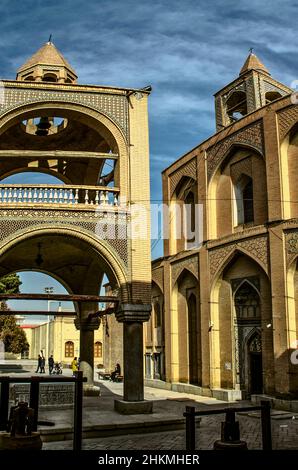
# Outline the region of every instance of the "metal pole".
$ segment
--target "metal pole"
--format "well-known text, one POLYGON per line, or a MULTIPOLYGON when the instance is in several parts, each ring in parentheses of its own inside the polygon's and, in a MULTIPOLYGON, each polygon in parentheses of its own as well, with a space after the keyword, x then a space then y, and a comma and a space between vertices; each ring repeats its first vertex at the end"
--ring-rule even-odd
POLYGON ((262 438, 263 450, 272 450, 272 443, 271 422, 271 412, 270 407, 271 409, 270 402, 267 400, 262 400, 261 403, 261 416, 262 434, 262 438))
POLYGON ((7 429, 8 419, 9 397, 9 377, 2 377, 1 380, 1 391, 0 412, 0 431, 6 431, 7 429))
POLYGON ((30 390, 30 407, 34 409, 34 414, 32 430, 37 432, 38 416, 39 396, 39 379, 40 378, 32 376, 34 377, 31 377, 30 390))
POLYGON ((75 378, 77 379, 75 383, 74 411, 74 422, 73 445, 73 451, 80 451, 82 447, 82 418, 83 396, 83 371, 75 371, 75 378))
POLYGON ((186 406, 186 450, 190 451, 195 450, 196 435, 195 422, 195 407, 186 406))

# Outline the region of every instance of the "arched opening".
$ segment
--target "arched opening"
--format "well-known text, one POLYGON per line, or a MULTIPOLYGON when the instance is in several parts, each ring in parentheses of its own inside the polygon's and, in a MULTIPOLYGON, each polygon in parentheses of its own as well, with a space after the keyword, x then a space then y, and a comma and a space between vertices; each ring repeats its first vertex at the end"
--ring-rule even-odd
POLYGON ((183 270, 175 284, 172 294, 171 311, 172 311, 171 326, 171 333, 172 341, 171 350, 172 372, 173 381, 178 381, 183 383, 201 384, 201 359, 200 314, 198 297, 199 295, 197 279, 187 270, 183 270))
POLYGON ((253 186, 253 182, 252 178, 245 174, 242 174, 234 188, 236 205, 237 210, 236 213, 236 221, 235 225, 246 224, 254 221, 254 209, 253 186))
POLYGON ((298 327, 298 257, 292 261, 288 269, 286 282, 287 294, 287 304, 286 313, 287 335, 286 339, 288 350, 284 354, 280 356, 280 361, 286 361, 289 365, 289 372, 288 376, 289 380, 288 390, 294 399, 298 397, 298 373, 296 359, 295 361, 296 355, 293 361, 292 353, 294 356, 297 349, 298 327))
MULTIPOLYGON (((117 292, 116 299, 122 294, 124 299, 128 299, 127 294, 127 285, 122 268, 97 239, 85 236, 83 231, 74 227, 70 229, 65 228, 44 228, 38 226, 24 231, 3 249, 0 260, 0 277, 12 271, 17 272, 26 270, 31 271, 41 271, 49 274, 67 286, 69 292, 76 294, 85 294, 98 295, 104 273, 107 276, 112 287, 117 292)), ((81 367, 90 382, 93 383, 94 354, 93 350, 94 344, 94 339, 103 340, 97 337, 97 328, 93 329, 85 334, 84 330, 74 328, 74 316, 78 319, 88 317, 90 313, 96 313, 99 309, 98 302, 84 302, 75 305, 75 315, 64 320, 70 322, 76 336, 75 343, 75 355, 81 357, 81 367)), ((58 330, 64 326, 58 319, 53 322, 58 329, 54 335, 56 339, 62 336, 58 330)), ((64 343, 73 339, 65 337, 64 343)))
POLYGON ((249 351, 247 344, 250 337, 256 330, 260 333, 262 342, 266 347, 262 359, 262 380, 264 393, 272 393, 274 389, 274 373, 272 367, 274 362, 271 299, 271 290, 267 275, 258 263, 249 257, 239 252, 235 252, 214 282, 211 297, 211 362, 213 386, 225 388, 233 388, 240 391, 243 399, 252 393, 250 367, 251 367, 249 351))
POLYGON ((226 102, 226 110, 228 118, 229 118, 230 122, 234 122, 240 119, 247 114, 247 102, 246 93, 241 91, 237 91, 232 93, 226 102))
MULTIPOLYGON (((77 309, 72 302, 67 302, 55 300, 7 300, 7 306, 12 312, 16 312, 15 316, 18 322, 25 333, 29 347, 27 354, 27 358, 31 360, 36 360, 41 350, 46 360, 46 369, 48 359, 52 354, 55 361, 64 363, 69 361, 65 354, 65 343, 70 340, 74 343, 75 352, 79 353, 79 334, 75 327, 74 322, 77 313, 77 309)), ((72 291, 67 284, 57 275, 53 276, 41 269, 34 269, 26 270, 22 269, 14 272, 9 272, 8 275, 16 275, 20 284, 19 289, 21 294, 68 294, 72 291)))
POLYGON ((193 192, 189 191, 186 197, 184 203, 185 213, 186 237, 185 235, 186 247, 188 249, 193 248, 195 245, 196 239, 195 232, 196 228, 195 219, 196 214, 195 211, 195 196, 193 192))
POLYGON ((187 300, 188 318, 188 333, 189 355, 189 383, 194 384, 198 384, 198 341, 200 332, 198 330, 198 325, 197 302, 195 294, 192 293, 187 300))
POLYGON ((298 187, 296 179, 298 168, 298 123, 295 123, 289 132, 281 143, 280 152, 281 166, 280 164, 281 189, 282 193, 281 204, 282 215, 283 219, 298 218, 298 187))
POLYGON ((54 105, 50 102, 48 107, 39 108, 37 105, 29 111, 20 113, 5 124, 1 129, 0 150, 1 165, 0 177, 25 168, 29 169, 37 169, 60 173, 73 185, 106 186, 120 188, 120 177, 125 178, 126 168, 123 161, 119 159, 119 142, 124 150, 118 128, 110 130, 111 125, 110 121, 106 123, 107 119, 101 118, 104 123, 90 116, 89 110, 85 112, 69 109, 69 104, 54 105))
POLYGON ((252 149, 242 148, 237 146, 231 148, 216 171, 209 184, 208 189, 208 224, 209 238, 219 238, 223 236, 229 235, 235 231, 238 231, 237 227, 246 223, 254 225, 264 224, 268 218, 266 175, 266 169, 264 159, 252 149))
POLYGON ((158 285, 153 280, 152 285, 152 313, 150 319, 145 325, 145 374, 147 378, 151 378, 161 380, 165 380, 165 327, 163 297, 163 295, 158 285))
POLYGON ((263 379, 262 356, 262 342, 260 333, 256 332, 249 340, 247 344, 248 354, 248 364, 249 386, 249 390, 250 394, 263 394, 263 379))
POLYGON ((276 91, 270 91, 265 94, 265 100, 266 104, 268 104, 282 97, 281 93, 280 93, 276 91))
POLYGON ((170 230, 171 234, 170 239, 171 246, 169 251, 173 254, 183 250, 189 249, 197 247, 199 243, 197 231, 196 209, 197 195, 197 189, 195 180, 189 177, 183 176, 177 186, 174 192, 171 200, 170 223, 170 230))
POLYGON ((56 74, 51 73, 47 73, 43 75, 42 80, 42 81, 51 82, 57 82, 58 80, 58 78, 56 74))
POLYGON ((254 287, 248 282, 245 280, 237 290, 234 297, 237 320, 242 321, 260 319, 260 298, 258 293, 254 287))

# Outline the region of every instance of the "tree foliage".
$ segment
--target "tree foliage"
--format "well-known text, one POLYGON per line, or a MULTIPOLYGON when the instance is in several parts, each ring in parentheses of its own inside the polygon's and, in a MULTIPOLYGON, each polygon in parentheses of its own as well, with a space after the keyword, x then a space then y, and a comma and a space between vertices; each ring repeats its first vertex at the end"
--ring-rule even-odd
MULTIPOLYGON (((0 340, 3 341, 6 352, 11 352, 15 354, 21 353, 25 351, 29 348, 29 345, 26 338, 25 332, 20 328, 14 315, 0 315, 0 340)), ((10 274, 5 276, 0 279, 0 293, 5 294, 19 293, 19 288, 21 284, 20 277, 16 274, 10 274)), ((0 310, 5 311, 9 310, 5 301, 1 301, 0 310)))

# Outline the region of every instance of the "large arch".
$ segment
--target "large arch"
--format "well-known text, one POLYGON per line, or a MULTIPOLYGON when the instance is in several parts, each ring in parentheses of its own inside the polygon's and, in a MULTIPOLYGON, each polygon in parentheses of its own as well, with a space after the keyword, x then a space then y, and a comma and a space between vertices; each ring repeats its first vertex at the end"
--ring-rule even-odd
MULTIPOLYGON (((273 333, 271 327, 263 327, 267 325, 272 325, 271 298, 271 291, 268 276, 261 265, 248 255, 237 250, 228 257, 213 281, 210 294, 210 365, 211 388, 228 388, 239 389, 243 386, 239 379, 239 350, 243 350, 243 346, 250 331, 256 327, 262 329, 262 342, 265 346, 263 351, 264 389, 267 394, 274 389, 274 372, 272 366, 274 362, 273 347, 273 333), (235 293, 243 282, 247 282, 260 293, 261 305, 261 316, 260 321, 239 322, 236 316, 235 299, 235 293)), ((250 392, 245 385, 244 394, 250 392)))
POLYGON ((201 326, 200 311, 199 290, 198 281, 191 272, 185 269, 180 274, 172 290, 171 305, 171 373, 172 381, 184 382, 185 383, 201 384, 201 326))
POLYGON ((152 313, 149 320, 145 325, 145 374, 147 378, 163 380, 165 379, 165 326, 164 303, 164 296, 158 284, 154 281, 152 281, 152 313))
POLYGON ((298 385, 298 377, 297 364, 294 364, 290 357, 293 351, 297 349, 298 327, 298 254, 292 261, 287 270, 286 285, 287 305, 286 312, 287 322, 286 320, 287 328, 287 347, 288 361, 290 365, 289 388, 290 393, 297 395, 298 385))
MULTIPOLYGON (((12 176, 14 176, 23 173, 34 173, 39 174, 37 173, 49 175, 54 177, 61 181, 60 185, 61 184, 66 184, 70 185, 71 184, 71 180, 66 176, 60 173, 59 174, 59 175, 54 171, 50 169, 42 168, 36 168, 20 167, 17 169, 13 169, 15 170, 8 171, 0 175, 0 184, 5 184, 4 180, 12 176)), ((59 184, 58 182, 55 184, 59 184)))
POLYGON ((101 259, 105 261, 110 266, 110 271, 121 290, 124 300, 128 301, 128 291, 127 293, 128 281, 125 270, 120 261, 104 241, 98 238, 80 227, 81 228, 72 227, 68 227, 58 224, 54 225, 32 226, 28 229, 23 230, 13 234, 13 237, 4 240, 0 246, 0 265, 5 254, 21 243, 30 240, 40 238, 47 236, 57 236, 66 237, 70 239, 74 238, 86 245, 92 247, 101 259))
POLYGON ((169 242, 170 244, 169 248, 171 254, 176 254, 177 252, 197 246, 197 241, 195 238, 195 233, 196 228, 195 223, 195 205, 197 201, 197 188, 196 181, 190 176, 183 175, 177 183, 170 200, 170 218, 169 222, 170 228, 170 238, 169 242))
POLYGON ((298 167, 298 122, 295 122, 290 128, 280 144, 280 173, 281 195, 281 210, 283 219, 298 218, 298 192, 296 178, 298 167))
POLYGON ((119 157, 119 164, 116 170, 116 176, 123 195, 128 195, 128 170, 127 166, 128 156, 128 150, 126 138, 118 125, 102 112, 97 111, 92 108, 85 105, 74 104, 69 102, 59 101, 46 101, 41 102, 37 101, 17 106, 0 116, 0 136, 3 136, 9 129, 18 124, 23 120, 32 118, 38 116, 42 117, 50 114, 59 116, 59 117, 80 122, 89 128, 94 130, 104 137, 109 144, 113 153, 118 153, 119 157))
POLYGON ((232 145, 225 153, 217 166, 209 183, 207 192, 208 196, 208 239, 215 239, 232 233, 237 230, 238 223, 236 197, 237 199, 237 191, 235 187, 242 174, 251 178, 254 184, 253 194, 254 216, 254 221, 250 224, 255 225, 263 223, 267 220, 266 170, 263 156, 258 150, 251 146, 241 145, 232 145))

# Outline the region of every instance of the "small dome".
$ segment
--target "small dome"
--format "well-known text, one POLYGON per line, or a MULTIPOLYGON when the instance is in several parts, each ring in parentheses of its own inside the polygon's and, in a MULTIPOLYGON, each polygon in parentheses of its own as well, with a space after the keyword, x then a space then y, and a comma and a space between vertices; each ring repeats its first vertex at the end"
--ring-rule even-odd
POLYGON ((76 73, 67 61, 51 41, 48 41, 18 69, 16 80, 27 81, 42 81, 62 83, 75 83, 77 79, 76 73))
POLYGON ((250 52, 243 66, 240 71, 240 75, 241 75, 252 69, 263 72, 264 73, 268 75, 270 75, 270 74, 266 67, 265 67, 254 53, 250 52))

